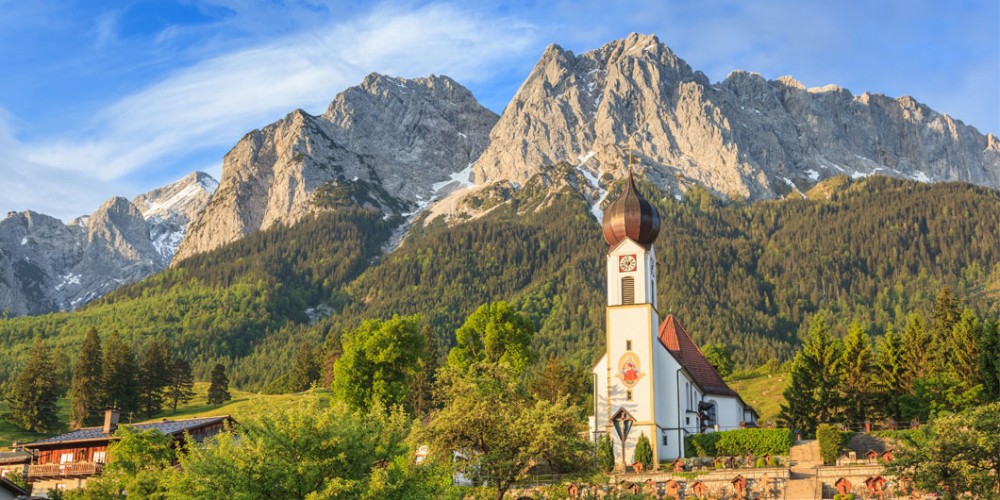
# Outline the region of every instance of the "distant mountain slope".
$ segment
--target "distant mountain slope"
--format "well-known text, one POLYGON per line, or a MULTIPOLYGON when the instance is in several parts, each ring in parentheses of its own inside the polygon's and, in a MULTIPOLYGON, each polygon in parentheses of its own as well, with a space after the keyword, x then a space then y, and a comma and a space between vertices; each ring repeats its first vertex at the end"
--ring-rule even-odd
POLYGON ((879 174, 924 181, 964 181, 1000 190, 1000 143, 994 134, 983 134, 908 97, 893 98, 868 92, 857 96, 835 86, 807 89, 789 76, 769 82, 756 73, 736 71, 715 85, 653 36, 634 34, 578 56, 553 44, 547 48, 491 132, 489 146, 473 166, 475 182, 508 181, 523 183, 542 167, 564 161, 588 171, 603 186, 622 175, 622 150, 633 140, 647 178, 666 191, 678 196, 695 185, 738 199, 773 199, 797 189, 804 191, 821 179, 844 174, 855 177, 879 174))
MULTIPOLYGON (((562 165, 530 180, 509 199, 487 200, 493 208, 479 218, 453 224, 415 224, 408 238, 393 252, 384 256, 379 249, 394 228, 376 209, 335 208, 292 226, 277 226, 179 263, 173 268, 122 288, 80 311, 0 321, 0 341, 9 349, 0 353, 0 378, 16 369, 33 335, 57 336, 57 344, 74 347, 89 327, 130 332, 138 343, 154 337, 167 337, 205 376, 216 361, 226 363, 236 386, 261 389, 287 372, 298 345, 304 342, 336 350, 341 334, 366 319, 420 313, 442 345, 452 342, 454 329, 482 302, 510 300, 539 326, 534 345, 541 355, 557 354, 578 366, 590 366, 602 346, 604 302, 602 255, 606 248, 587 201, 567 182, 555 192, 546 189, 557 179, 577 173, 573 165, 562 165)), ((927 184, 875 176, 860 180, 838 179, 823 198, 755 203, 727 203, 696 187, 679 201, 643 180, 639 188, 658 205, 664 222, 656 245, 661 312, 678 315, 698 343, 725 342, 733 346, 738 362, 750 365, 789 358, 797 348, 800 323, 820 309, 833 310, 839 332, 852 320, 879 326, 900 320, 907 311, 929 309, 942 285, 950 285, 966 303, 985 313, 1000 314, 1000 226, 1000 192, 959 183, 927 184)))
POLYGON ((480 105, 468 90, 449 78, 434 76, 409 80, 372 74, 357 86, 340 92, 323 115, 313 116, 297 109, 278 122, 248 133, 225 157, 220 188, 177 252, 178 260, 215 248, 276 224, 292 224, 330 201, 330 193, 344 198, 333 202, 377 208, 390 216, 413 212, 433 198, 439 188, 449 183, 450 175, 467 168, 487 144, 487 136, 498 116, 480 105))
POLYGON ((164 268, 170 261, 192 218, 204 208, 217 183, 207 174, 195 172, 176 182, 141 195, 131 202, 123 197, 113 197, 92 214, 65 224, 55 218, 29 211, 10 214, 0 222, 0 308, 13 315, 36 314, 75 309, 123 284, 136 281, 164 268))

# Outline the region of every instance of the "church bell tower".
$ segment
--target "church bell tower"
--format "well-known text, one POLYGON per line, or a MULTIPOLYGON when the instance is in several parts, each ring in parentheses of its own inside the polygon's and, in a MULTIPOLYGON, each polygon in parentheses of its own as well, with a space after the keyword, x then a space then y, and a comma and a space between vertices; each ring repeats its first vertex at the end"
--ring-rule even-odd
POLYGON ((659 320, 657 305, 655 252, 653 246, 660 229, 660 218, 656 208, 639 194, 630 169, 627 183, 623 192, 605 211, 603 219, 603 235, 609 246, 606 257, 607 287, 606 327, 607 335, 607 377, 601 377, 607 385, 605 402, 606 407, 597 413, 612 416, 624 408, 634 420, 627 442, 630 456, 636 439, 642 432, 649 439, 656 458, 659 432, 656 415, 657 390, 655 386, 658 372, 657 365, 657 331, 659 320))

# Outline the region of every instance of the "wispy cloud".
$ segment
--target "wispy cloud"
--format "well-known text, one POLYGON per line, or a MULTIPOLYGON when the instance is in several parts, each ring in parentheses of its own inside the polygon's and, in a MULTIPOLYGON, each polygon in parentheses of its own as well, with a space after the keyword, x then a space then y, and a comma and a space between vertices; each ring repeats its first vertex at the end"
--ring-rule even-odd
POLYGON ((483 17, 451 5, 428 5, 409 12, 385 5, 358 19, 329 26, 199 62, 104 108, 82 129, 63 136, 22 145, 27 161, 49 168, 94 175, 103 180, 119 179, 138 170, 169 162, 172 156, 212 147, 231 146, 245 131, 262 126, 299 106, 313 113, 322 111, 335 93, 359 82, 371 70, 409 77, 441 72, 462 81, 480 81, 491 77, 519 58, 535 37, 535 28, 523 22, 483 17))

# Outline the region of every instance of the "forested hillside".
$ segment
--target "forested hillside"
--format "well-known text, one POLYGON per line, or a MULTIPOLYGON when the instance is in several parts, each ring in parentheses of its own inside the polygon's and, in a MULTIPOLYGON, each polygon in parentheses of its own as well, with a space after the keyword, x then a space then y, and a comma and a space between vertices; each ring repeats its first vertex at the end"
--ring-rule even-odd
MULTIPOLYGON (((152 338, 167 338, 176 353, 191 360, 197 378, 204 379, 216 362, 227 365, 233 386, 250 389, 281 388, 276 382, 290 372, 301 343, 313 347, 315 360, 336 358, 341 334, 367 319, 419 313, 441 347, 452 344, 455 330, 479 304, 506 299, 532 319, 538 329, 534 342, 543 360, 553 354, 582 369, 589 367, 603 349, 603 253, 606 248, 586 200, 567 187, 553 196, 525 188, 483 217, 452 226, 437 222, 415 226, 400 247, 385 256, 378 250, 389 239, 394 224, 373 212, 342 207, 296 225, 260 232, 218 250, 185 260, 174 268, 122 289, 78 312, 0 320, 0 378, 7 379, 20 367, 33 337, 40 334, 70 353, 93 325, 103 336, 117 330, 141 347, 152 338), (323 305, 328 317, 309 316, 305 310, 323 305)), ((658 202, 663 225, 656 245, 661 314, 675 313, 699 343, 727 343, 743 367, 790 359, 797 350, 804 320, 822 309, 834 313, 833 333, 841 336, 852 320, 875 332, 902 321, 907 312, 929 310, 942 285, 949 285, 961 301, 983 314, 996 314, 1000 295, 1000 195, 994 191, 957 183, 927 184, 877 177, 854 181, 839 180, 819 199, 742 203, 723 202, 696 188, 681 200, 663 196, 650 183, 639 186, 647 197, 658 202)))

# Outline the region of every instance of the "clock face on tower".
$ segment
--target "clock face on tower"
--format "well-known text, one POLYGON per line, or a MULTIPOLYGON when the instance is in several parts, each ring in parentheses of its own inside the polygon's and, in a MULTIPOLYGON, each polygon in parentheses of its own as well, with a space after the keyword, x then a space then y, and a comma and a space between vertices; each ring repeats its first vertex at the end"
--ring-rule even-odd
POLYGON ((636 255, 623 255, 619 257, 619 268, 621 272, 631 272, 636 270, 637 264, 636 255))

